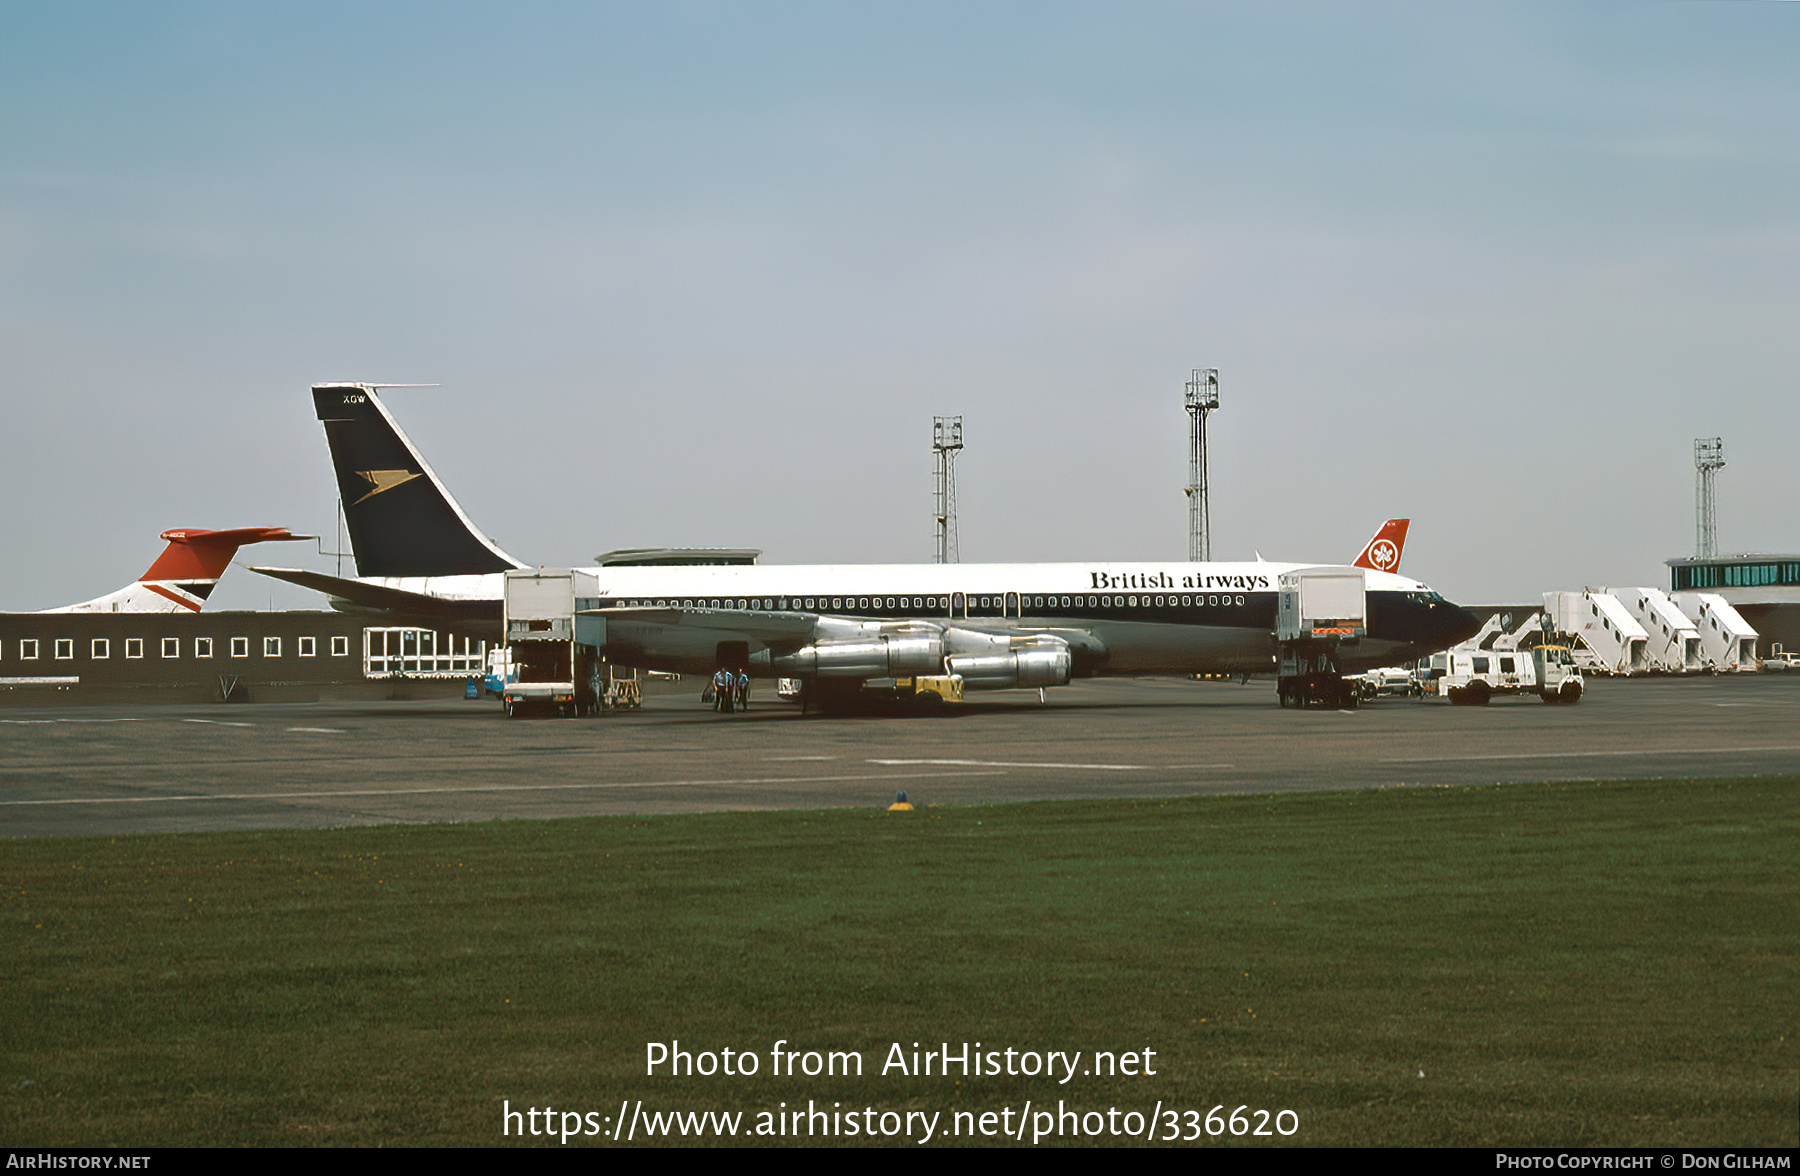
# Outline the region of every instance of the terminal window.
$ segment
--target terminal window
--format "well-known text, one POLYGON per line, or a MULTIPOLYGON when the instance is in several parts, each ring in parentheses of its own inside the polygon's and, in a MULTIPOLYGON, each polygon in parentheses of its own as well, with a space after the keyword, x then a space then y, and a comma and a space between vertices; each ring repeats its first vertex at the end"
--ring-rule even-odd
POLYGON ((331 637, 331 656, 340 657, 349 656, 349 645, 347 636, 340 635, 331 637))
POLYGON ((264 637, 263 642, 263 657, 281 657, 281 639, 277 637, 264 637))
POLYGON ((364 672, 366 677, 465 677, 484 672, 486 661, 486 642, 475 639, 409 627, 364 629, 364 672))
POLYGON ((19 647, 19 655, 22 660, 36 660, 39 656, 38 640, 34 639, 21 639, 19 647))
POLYGON ((166 658, 179 658, 179 639, 174 637, 166 637, 161 640, 161 657, 166 658))
POLYGON ((55 640, 54 655, 56 659, 73 659, 73 639, 63 638, 55 640))
POLYGON ((302 636, 297 639, 297 655, 303 657, 311 657, 316 656, 316 638, 311 636, 302 636))
POLYGON ((96 638, 91 641, 90 657, 97 660, 109 658, 110 654, 108 638, 96 638))
POLYGON ((249 642, 247 637, 234 637, 230 639, 229 656, 235 658, 248 657, 249 642))
POLYGON ((144 655, 144 643, 142 638, 127 638, 125 645, 125 656, 129 659, 141 659, 144 655))
POLYGON ((1775 585, 1790 586, 1800 584, 1800 562, 1784 562, 1686 565, 1672 568, 1672 587, 1676 590, 1724 587, 1755 587, 1775 585))
POLYGON ((194 657, 199 658, 210 659, 213 655, 213 639, 209 637, 195 638, 194 657))

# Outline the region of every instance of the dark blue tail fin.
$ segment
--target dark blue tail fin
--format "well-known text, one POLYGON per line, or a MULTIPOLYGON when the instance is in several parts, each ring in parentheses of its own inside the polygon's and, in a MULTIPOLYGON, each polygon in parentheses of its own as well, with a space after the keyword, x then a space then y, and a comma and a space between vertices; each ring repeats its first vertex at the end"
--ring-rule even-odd
POLYGON ((359 575, 374 577, 417 577, 493 573, 524 566, 498 548, 474 526, 382 404, 375 386, 362 384, 326 384, 313 387, 316 412, 326 431, 359 575))

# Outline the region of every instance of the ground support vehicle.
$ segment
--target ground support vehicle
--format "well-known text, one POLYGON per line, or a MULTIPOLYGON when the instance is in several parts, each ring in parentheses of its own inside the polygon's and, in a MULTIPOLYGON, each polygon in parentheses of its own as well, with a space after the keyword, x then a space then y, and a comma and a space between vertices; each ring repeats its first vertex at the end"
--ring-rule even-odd
POLYGON ((639 709, 642 703, 642 684, 636 677, 636 670, 629 671, 632 677, 620 677, 616 669, 610 665, 605 667, 608 672, 602 691, 602 708, 606 710, 619 709, 639 709))
POLYGON ((1360 697, 1365 700, 1381 697, 1416 697, 1420 692, 1414 672, 1404 667, 1383 667, 1352 676, 1349 680, 1354 683, 1360 697))
POLYGON ((1558 591, 1543 594, 1545 627, 1566 637, 1576 663, 1591 672, 1599 674, 1629 676, 1645 673, 1657 668, 1649 649, 1649 634, 1633 617, 1625 604, 1607 590, 1591 588, 1580 592, 1558 591))
POLYGON ((492 648, 488 651, 486 671, 483 682, 484 691, 487 696, 497 699, 501 698, 506 684, 514 679, 514 671, 504 645, 492 648))
POLYGON ((1494 696, 1536 694, 1545 704, 1574 704, 1584 692, 1584 681, 1568 646, 1548 644, 1510 652, 1460 648, 1432 655, 1425 690, 1456 705, 1486 705, 1494 696))
POLYGON ((1709 673, 1754 672, 1758 667, 1756 648, 1760 635, 1729 602, 1716 593, 1696 592, 1676 592, 1670 598, 1692 622, 1701 640, 1709 673))
POLYGON ((909 691, 915 704, 930 706, 942 703, 960 703, 963 699, 963 679, 956 675, 924 675, 906 679, 896 679, 896 685, 902 692, 909 691))
POLYGON ((1354 709, 1362 698, 1356 684, 1338 671, 1338 651, 1360 641, 1368 632, 1364 572, 1354 567, 1314 567, 1281 574, 1278 581, 1276 638, 1279 646, 1277 691, 1281 707, 1324 707, 1354 709))
POLYGON ((603 680, 601 653, 605 645, 605 619, 596 612, 597 592, 593 575, 570 569, 530 569, 506 572, 503 601, 506 651, 514 677, 502 689, 503 712, 511 718, 536 710, 566 716, 597 714, 605 707, 608 691, 603 680))

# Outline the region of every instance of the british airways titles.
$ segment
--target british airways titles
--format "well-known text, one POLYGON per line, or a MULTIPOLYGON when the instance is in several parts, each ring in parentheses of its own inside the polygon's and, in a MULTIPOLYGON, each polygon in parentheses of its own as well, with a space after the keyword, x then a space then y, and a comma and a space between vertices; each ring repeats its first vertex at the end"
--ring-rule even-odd
POLYGON ((1248 591, 1266 590, 1272 587, 1268 576, 1257 574, 1222 575, 1186 575, 1178 578, 1166 572, 1150 573, 1114 573, 1091 571, 1091 590, 1101 591, 1174 589, 1201 590, 1235 589, 1248 591))

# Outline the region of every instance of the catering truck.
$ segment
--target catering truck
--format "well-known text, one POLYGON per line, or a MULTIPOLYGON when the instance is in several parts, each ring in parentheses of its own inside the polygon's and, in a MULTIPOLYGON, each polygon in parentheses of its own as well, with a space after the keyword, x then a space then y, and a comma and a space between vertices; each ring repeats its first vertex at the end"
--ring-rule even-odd
POLYGON ((1276 636, 1279 647, 1277 695, 1282 707, 1356 707, 1361 696, 1355 683, 1346 680, 1339 668, 1339 648, 1356 645, 1367 633, 1366 587, 1361 568, 1324 566, 1282 573, 1278 580, 1276 636))
POLYGON ((510 718, 535 711, 567 716, 599 713, 607 697, 601 659, 605 644, 605 620, 597 611, 598 591, 595 576, 576 569, 539 569, 506 571, 503 598, 505 648, 512 677, 502 687, 502 709, 510 718))

